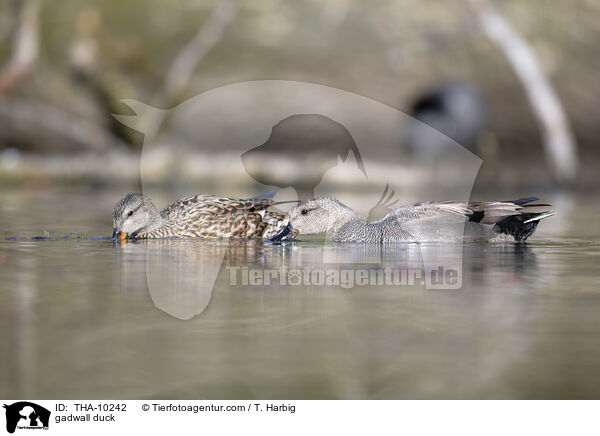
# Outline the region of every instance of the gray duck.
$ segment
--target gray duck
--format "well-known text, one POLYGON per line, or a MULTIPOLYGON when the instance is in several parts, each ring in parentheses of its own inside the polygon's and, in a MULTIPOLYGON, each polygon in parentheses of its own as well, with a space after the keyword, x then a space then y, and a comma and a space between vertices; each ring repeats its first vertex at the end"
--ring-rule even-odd
POLYGON ((150 198, 142 194, 136 193, 127 194, 116 204, 113 213, 113 238, 120 240, 177 237, 231 238, 262 238, 269 239, 282 231, 288 223, 288 216, 267 209, 275 204, 272 198, 277 191, 270 191, 256 197, 247 199, 238 199, 208 195, 197 195, 183 198, 167 206, 160 212, 150 198))
POLYGON ((405 205, 394 210, 378 221, 370 222, 360 216, 352 209, 332 197, 322 197, 304 201, 289 212, 289 225, 284 228, 282 232, 270 240, 275 241, 304 234, 329 234, 334 242, 356 242, 379 243, 411 242, 510 241, 524 241, 533 233, 541 219, 554 215, 554 211, 548 210, 535 211, 535 207, 545 209, 549 204, 530 204, 539 199, 531 197, 508 201, 460 203, 454 202, 434 202, 405 205))

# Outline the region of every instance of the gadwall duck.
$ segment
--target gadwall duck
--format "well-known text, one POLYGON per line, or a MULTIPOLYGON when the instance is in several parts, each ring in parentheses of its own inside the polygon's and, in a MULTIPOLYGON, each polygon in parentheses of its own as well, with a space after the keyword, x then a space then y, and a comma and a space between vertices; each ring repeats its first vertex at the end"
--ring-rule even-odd
POLYGON ((304 234, 329 234, 334 242, 357 242, 380 243, 409 242, 478 241, 524 241, 533 233, 541 219, 554 215, 554 211, 548 210, 534 213, 533 208, 547 208, 548 204, 529 204, 539 199, 533 197, 510 201, 466 203, 445 202, 439 203, 420 203, 403 206, 392 211, 379 221, 369 222, 354 211, 334 198, 322 197, 303 202, 289 212, 289 225, 279 234, 270 240, 275 241, 304 234))
POLYGON ((159 211, 150 198, 142 194, 134 193, 125 195, 116 205, 113 212, 113 238, 121 240, 126 239, 140 239, 174 237, 239 238, 270 238, 281 232, 288 223, 288 219, 284 214, 266 210, 275 204, 272 198, 277 191, 270 191, 257 197, 246 199, 238 199, 205 195, 190 196, 179 200, 159 211))

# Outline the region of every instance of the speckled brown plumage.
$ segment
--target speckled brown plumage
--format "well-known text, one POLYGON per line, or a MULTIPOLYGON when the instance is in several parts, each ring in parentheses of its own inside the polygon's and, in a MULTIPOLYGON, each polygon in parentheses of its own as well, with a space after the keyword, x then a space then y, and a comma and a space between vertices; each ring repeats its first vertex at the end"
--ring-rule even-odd
POLYGON ((274 204, 272 197, 275 192, 270 192, 258 197, 249 199, 238 199, 208 195, 197 195, 184 198, 172 203, 159 212, 149 198, 141 194, 128 194, 116 204, 113 214, 113 230, 116 235, 124 234, 137 239, 175 237, 234 238, 271 238, 280 232, 288 223, 287 217, 277 212, 266 210, 274 204))

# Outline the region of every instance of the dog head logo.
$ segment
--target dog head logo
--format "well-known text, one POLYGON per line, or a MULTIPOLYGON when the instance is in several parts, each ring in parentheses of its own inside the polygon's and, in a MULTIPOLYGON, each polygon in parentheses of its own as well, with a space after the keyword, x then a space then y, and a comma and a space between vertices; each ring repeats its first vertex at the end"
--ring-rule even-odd
POLYGON ((16 429, 47 429, 49 425, 49 421, 51 412, 43 407, 31 402, 22 401, 8 405, 4 405, 6 417, 6 428, 9 433, 14 433, 16 429))
POLYGON ((353 153, 358 167, 366 178, 367 174, 360 152, 351 134, 343 125, 325 116, 316 114, 297 114, 286 118, 274 125, 270 135, 266 142, 242 154, 242 161, 248 174, 258 182, 267 185, 272 185, 282 188, 293 187, 301 199, 306 199, 314 197, 314 189, 318 186, 326 172, 330 169, 338 165, 338 158, 343 162, 347 160, 349 153, 353 153), (293 159, 298 166, 304 169, 302 180, 291 178, 287 180, 270 171, 264 164, 265 159, 272 159, 275 155, 283 159, 293 159))
MULTIPOLYGON (((260 192, 278 190, 275 201, 290 201, 321 196, 334 197, 370 221, 379 219, 398 205, 397 194, 401 192, 404 202, 450 198, 456 201, 468 201, 481 160, 453 141, 441 160, 428 159, 417 169, 403 149, 403 132, 410 124, 417 123, 435 138, 446 136, 410 116, 377 101, 346 91, 312 83, 276 80, 235 83, 206 91, 169 109, 156 108, 136 100, 121 100, 134 114, 113 116, 126 125, 144 134, 140 163, 140 172, 143 192, 151 198, 162 198, 165 205, 164 188, 168 186, 170 200, 201 193, 230 197, 232 185, 260 192)), ((202 253, 191 253, 181 244, 163 241, 146 248, 132 244, 126 249, 146 251, 146 274, 149 291, 155 305, 176 318, 189 319, 203 312, 209 303, 213 288, 227 252, 227 241, 214 241, 206 244, 202 253)), ((279 206, 285 213, 287 205, 279 206)))

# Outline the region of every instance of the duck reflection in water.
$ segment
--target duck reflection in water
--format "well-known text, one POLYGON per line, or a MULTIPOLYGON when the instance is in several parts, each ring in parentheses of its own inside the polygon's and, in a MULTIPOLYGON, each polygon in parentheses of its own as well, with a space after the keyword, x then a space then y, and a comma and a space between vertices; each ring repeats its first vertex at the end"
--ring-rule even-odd
MULTIPOLYGON (((474 288, 484 289, 488 281, 504 283, 513 290, 534 287, 537 281, 535 253, 524 244, 514 243, 487 244, 483 243, 461 244, 344 244, 313 242, 300 242, 282 245, 275 245, 258 240, 187 240, 167 239, 137 241, 133 243, 115 245, 118 282, 121 288, 131 288, 144 277, 154 306, 181 320, 191 319, 205 311, 215 291, 237 288, 263 292, 308 291, 312 288, 335 290, 340 287, 308 282, 291 287, 279 280, 280 276, 294 272, 319 271, 326 272, 366 271, 379 278, 385 269, 403 274, 418 271, 422 277, 430 277, 438 272, 457 271, 458 281, 433 283, 419 280, 401 283, 411 288, 468 290, 474 288), (231 283, 231 278, 236 271, 257 271, 260 277, 272 270, 273 279, 259 287, 240 281, 231 283)), ((380 281, 366 284, 376 292, 378 285, 397 286, 397 282, 380 281)), ((352 287, 364 287, 365 283, 353 282, 352 287)))

